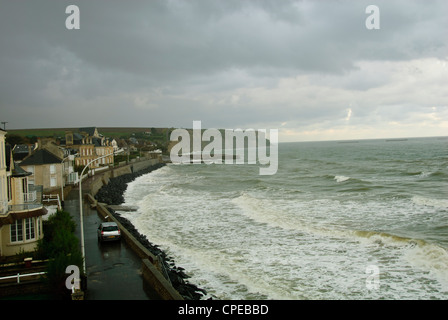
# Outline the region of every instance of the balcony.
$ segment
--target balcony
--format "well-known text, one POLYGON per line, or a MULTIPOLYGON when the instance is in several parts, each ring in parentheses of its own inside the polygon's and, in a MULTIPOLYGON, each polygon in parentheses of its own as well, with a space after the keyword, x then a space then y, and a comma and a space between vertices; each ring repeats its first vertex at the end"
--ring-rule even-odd
POLYGON ((4 200, 0 200, 0 228, 4 225, 8 225, 12 223, 17 220, 41 216, 47 214, 47 210, 41 202, 39 194, 35 191, 30 192, 22 194, 20 197, 10 201, 4 200))
POLYGON ((22 197, 19 198, 17 202, 17 199, 14 204, 11 204, 7 206, 7 210, 11 212, 16 212, 31 211, 43 208, 43 204, 38 202, 37 199, 37 192, 35 191, 31 191, 33 192, 23 193, 22 197))
POLYGON ((27 212, 36 210, 41 209, 43 208, 43 204, 39 204, 38 203, 34 204, 23 204, 9 205, 8 207, 8 211, 13 212, 27 212))

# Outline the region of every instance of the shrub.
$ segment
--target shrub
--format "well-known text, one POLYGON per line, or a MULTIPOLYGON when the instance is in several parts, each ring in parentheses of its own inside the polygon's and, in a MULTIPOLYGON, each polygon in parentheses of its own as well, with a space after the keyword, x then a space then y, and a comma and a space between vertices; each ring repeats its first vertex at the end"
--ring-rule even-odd
POLYGON ((65 272, 68 265, 76 265, 82 273, 83 260, 82 255, 79 249, 79 242, 74 233, 76 229, 76 224, 68 212, 59 209, 55 214, 50 217, 43 225, 44 237, 38 244, 38 251, 40 258, 49 259, 47 267, 47 279, 56 293, 64 295, 70 293, 65 286, 65 279, 69 276, 65 272))

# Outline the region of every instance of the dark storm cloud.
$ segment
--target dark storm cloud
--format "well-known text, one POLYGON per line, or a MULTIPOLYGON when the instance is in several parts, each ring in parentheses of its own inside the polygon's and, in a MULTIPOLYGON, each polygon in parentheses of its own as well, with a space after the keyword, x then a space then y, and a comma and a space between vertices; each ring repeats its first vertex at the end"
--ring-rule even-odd
MULTIPOLYGON (((378 107, 360 100, 358 93, 384 87, 402 71, 382 64, 370 65, 369 61, 386 63, 430 59, 445 60, 447 56, 446 35, 448 30, 445 15, 447 7, 444 1, 375 1, 381 12, 381 30, 369 31, 365 26, 367 1, 276 1, 207 0, 98 1, 0 1, 0 64, 1 70, 0 99, 1 117, 10 122, 12 127, 50 127, 91 125, 106 126, 189 126, 194 119, 202 120, 209 126, 229 127, 235 125, 293 122, 297 126, 340 118, 345 119, 349 107, 353 112, 353 119, 368 118, 378 107), (65 9, 71 3, 80 7, 80 30, 66 30, 65 25, 65 9)), ((443 108, 447 101, 443 98, 433 104, 443 108)))

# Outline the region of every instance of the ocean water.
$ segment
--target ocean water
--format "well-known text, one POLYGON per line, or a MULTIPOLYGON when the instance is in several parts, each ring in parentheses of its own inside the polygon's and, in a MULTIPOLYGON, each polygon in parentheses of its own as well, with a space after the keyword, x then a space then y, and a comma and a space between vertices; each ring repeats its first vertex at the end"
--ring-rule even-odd
POLYGON ((125 195, 126 204, 139 207, 137 212, 122 212, 151 242, 160 245, 191 277, 189 281, 207 290, 208 296, 217 299, 448 299, 448 138, 414 138, 400 141, 375 140, 285 143, 279 144, 279 169, 273 176, 259 176, 259 165, 189 164, 167 166, 138 178, 128 185, 125 195))

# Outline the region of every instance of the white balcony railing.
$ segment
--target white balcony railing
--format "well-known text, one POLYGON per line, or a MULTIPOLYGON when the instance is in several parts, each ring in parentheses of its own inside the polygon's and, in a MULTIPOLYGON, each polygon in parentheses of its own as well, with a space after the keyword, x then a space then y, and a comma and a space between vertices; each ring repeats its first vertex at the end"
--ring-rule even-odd
POLYGON ((25 211, 37 209, 42 207, 43 205, 37 201, 37 191, 31 191, 33 192, 23 193, 22 198, 20 198, 18 202, 17 199, 12 205, 8 205, 8 201, 4 200, 5 201, 0 201, 0 214, 5 214, 9 212, 7 211, 25 211))
POLYGON ((23 196, 23 203, 31 203, 36 201, 37 199, 37 195, 36 191, 31 191, 33 192, 24 193, 23 196))

